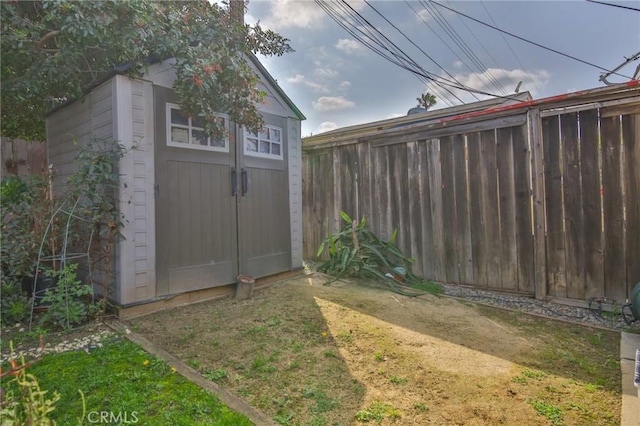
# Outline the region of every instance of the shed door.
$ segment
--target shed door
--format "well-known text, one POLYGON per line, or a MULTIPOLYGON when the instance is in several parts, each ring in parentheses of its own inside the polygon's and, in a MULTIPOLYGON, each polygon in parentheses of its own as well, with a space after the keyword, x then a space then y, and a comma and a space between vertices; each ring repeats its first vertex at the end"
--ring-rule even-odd
MULTIPOLYGON (((162 296, 234 283, 240 273, 259 277, 290 269, 289 204, 285 152, 279 160, 275 154, 247 150, 247 156, 242 141, 244 134, 229 123, 229 138, 225 140, 213 140, 200 133, 200 122, 180 116, 173 91, 157 86, 155 90, 156 199, 157 296, 162 296), (238 191, 233 192, 233 180, 238 191)), ((277 131, 247 139, 264 151, 276 145, 277 131)), ((284 128, 276 122, 272 129, 284 128)), ((286 140, 281 132, 280 141, 286 140)), ((279 149, 285 150, 283 141, 279 149)))

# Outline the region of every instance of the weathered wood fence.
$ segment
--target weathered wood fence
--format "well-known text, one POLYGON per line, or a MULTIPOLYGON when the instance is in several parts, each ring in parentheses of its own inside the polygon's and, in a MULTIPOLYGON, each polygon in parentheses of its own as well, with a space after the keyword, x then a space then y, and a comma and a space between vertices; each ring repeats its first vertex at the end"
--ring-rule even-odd
POLYGON ((1 161, 0 174, 0 180, 10 175, 21 176, 25 176, 30 174, 39 175, 46 173, 47 167, 46 143, 26 141, 19 139, 14 139, 2 137, 0 140, 0 157, 1 161))
POLYGON ((304 257, 312 259, 322 239, 343 226, 339 214, 341 210, 354 217, 367 216, 371 229, 386 239, 397 228, 397 244, 405 254, 416 259, 412 272, 429 279, 517 293, 568 303, 581 303, 593 297, 605 297, 623 303, 640 277, 640 170, 636 165, 640 164, 640 89, 636 86, 614 89, 599 89, 563 98, 528 102, 520 105, 377 132, 355 138, 334 136, 320 143, 303 145, 303 185, 304 257))

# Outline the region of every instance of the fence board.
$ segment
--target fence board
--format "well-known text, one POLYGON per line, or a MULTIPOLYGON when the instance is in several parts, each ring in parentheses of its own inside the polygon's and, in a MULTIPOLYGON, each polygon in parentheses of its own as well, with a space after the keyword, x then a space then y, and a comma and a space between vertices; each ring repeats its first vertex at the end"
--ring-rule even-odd
POLYGON ((622 116, 623 139, 625 156, 625 161, 623 169, 624 177, 626 216, 625 254, 626 258, 626 294, 629 298, 636 283, 640 282, 640 170, 638 166, 640 162, 640 114, 626 115, 622 116))
POLYGON ((47 145, 41 142, 29 141, 19 139, 3 138, 0 138, 0 158, 2 162, 0 166, 0 180, 11 175, 20 176, 37 175, 42 176, 46 174, 47 170, 47 145))
POLYGON ((622 301, 627 297, 621 286, 626 280, 626 266, 624 246, 623 199, 620 168, 621 162, 621 143, 620 136, 621 124, 620 115, 601 119, 603 169, 602 174, 604 191, 603 196, 604 231, 604 275, 605 297, 622 301))
POLYGON ((446 281, 444 255, 443 214, 442 205, 442 188, 440 160, 440 142, 437 138, 427 141, 427 160, 428 168, 430 200, 431 204, 431 221, 432 237, 433 263, 434 279, 440 281, 446 281))
POLYGON ((430 156, 429 149, 430 141, 418 141, 420 155, 419 159, 420 175, 420 185, 422 202, 420 204, 420 221, 422 225, 421 244, 423 251, 422 261, 424 277, 435 280, 437 275, 436 270, 437 267, 436 254, 434 247, 434 243, 432 211, 431 190, 430 184, 432 180, 430 171, 429 162, 430 156))
POLYGON ((547 256, 547 278, 549 294, 556 297, 567 297, 566 282, 564 224, 564 217, 562 189, 562 148, 560 136, 560 119, 558 115, 542 118, 542 129, 544 144, 545 172, 545 197, 547 236, 546 240, 547 256))
POLYGON ((501 251, 500 236, 499 210, 497 187, 496 148, 496 134, 495 130, 487 130, 480 133, 481 143, 481 177, 483 198, 481 202, 485 229, 486 244, 485 249, 488 251, 485 257, 487 261, 487 281, 490 288, 500 288, 500 255, 501 251))
MULTIPOLYGON (((334 198, 339 201, 339 205, 336 206, 337 212, 344 211, 355 220, 358 217, 356 193, 357 195, 356 168, 356 150, 354 146, 348 146, 339 150, 333 149, 334 163, 334 183, 334 191, 339 195, 334 198)), ((338 225, 340 228, 344 226, 342 219, 339 219, 338 225)))
POLYGON ((518 274, 518 291, 534 294, 534 273, 535 267, 534 242, 532 232, 532 225, 530 169, 531 157, 527 137, 527 130, 525 126, 513 128, 512 132, 514 167, 514 184, 516 215, 517 266, 518 274))
POLYGON ((411 237, 409 227, 409 206, 408 193, 409 189, 408 182, 408 168, 407 147, 403 144, 390 146, 388 149, 389 155, 389 164, 390 168, 389 173, 392 179, 390 188, 391 210, 391 230, 397 230, 397 235, 396 244, 401 251, 406 254, 410 251, 410 243, 411 237))
POLYGON ((421 219, 421 205, 424 201, 422 185, 422 172, 421 168, 422 144, 418 142, 409 142, 406 147, 408 164, 407 171, 408 187, 408 205, 409 223, 408 228, 410 251, 404 254, 417 260, 412 266, 412 272, 418 276, 422 276, 427 275, 423 268, 426 265, 421 261, 424 257, 424 246, 422 237, 423 233, 422 228, 423 221, 421 219))
POLYGON ((501 289, 518 290, 517 250, 516 243, 516 219, 514 165, 512 128, 503 128, 496 131, 497 145, 496 149, 498 180, 499 200, 499 211, 501 251, 500 261, 501 265, 501 289))
POLYGON ((455 194, 457 225, 457 234, 458 238, 457 243, 459 268, 460 282, 464 284, 473 284, 473 269, 472 244, 469 217, 469 197, 466 158, 466 141, 463 135, 459 134, 453 136, 453 153, 455 174, 454 178, 455 186, 455 194))
POLYGON ((584 222, 585 279, 585 287, 584 298, 604 297, 604 281, 602 235, 601 197, 600 184, 598 117, 597 109, 579 112, 580 140, 580 153, 582 192, 582 206, 584 222))
POLYGON ((454 177, 453 146, 452 137, 444 137, 440 139, 440 145, 441 153, 440 157, 442 180, 441 186, 442 190, 442 200, 443 220, 445 274, 447 282, 455 283, 459 283, 458 266, 458 251, 456 245, 457 238, 456 231, 455 190, 454 177))
POLYGON ((580 180, 580 165, 578 129, 578 113, 569 113, 561 115, 561 131, 563 154, 565 222, 566 265, 567 297, 571 298, 582 299, 584 295, 584 231, 582 209, 582 196, 580 180))
POLYGON ((361 143, 357 145, 357 160, 358 164, 357 169, 357 186, 358 208, 358 219, 362 219, 363 215, 369 221, 372 215, 372 196, 373 192, 371 170, 371 150, 368 143, 361 143))
POLYGON ((482 201, 484 197, 481 167, 480 133, 472 133, 467 135, 469 158, 469 185, 470 201, 469 208, 472 213, 470 216, 470 226, 472 237, 473 277, 477 286, 486 287, 488 284, 487 263, 487 244, 486 225, 484 216, 485 212, 482 206, 482 201))
POLYGON ((379 148, 373 148, 371 151, 373 168, 372 173, 373 187, 377 189, 374 196, 372 214, 371 227, 373 232, 377 234, 382 238, 386 237, 389 231, 389 215, 390 205, 388 197, 389 188, 388 165, 388 159, 386 146, 379 148))

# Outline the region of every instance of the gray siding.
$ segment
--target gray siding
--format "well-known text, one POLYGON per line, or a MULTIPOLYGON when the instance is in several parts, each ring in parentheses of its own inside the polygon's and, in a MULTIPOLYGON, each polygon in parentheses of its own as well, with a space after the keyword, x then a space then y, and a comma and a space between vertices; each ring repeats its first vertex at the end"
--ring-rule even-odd
POLYGON ((288 131, 288 141, 289 189, 291 233, 292 268, 300 268, 303 264, 302 253, 303 249, 302 240, 302 193, 301 154, 300 121, 295 119, 287 119, 288 131))
POLYGON ((76 169, 75 159, 78 154, 77 144, 88 143, 93 137, 102 138, 113 138, 113 130, 112 81, 109 81, 96 88, 84 98, 54 113, 47 117, 46 124, 48 151, 48 162, 52 165, 55 177, 53 186, 54 196, 59 196, 64 192, 67 179, 76 169))
POLYGON ((118 284, 115 296, 116 302, 123 305, 149 300, 156 296, 155 275, 155 202, 153 194, 154 178, 153 125, 153 91, 150 83, 140 80, 132 80, 124 76, 114 77, 114 108, 116 109, 114 123, 116 139, 129 150, 120 163, 121 182, 119 196, 119 210, 124 215, 125 223, 122 233, 125 238, 117 244, 117 278, 118 284))

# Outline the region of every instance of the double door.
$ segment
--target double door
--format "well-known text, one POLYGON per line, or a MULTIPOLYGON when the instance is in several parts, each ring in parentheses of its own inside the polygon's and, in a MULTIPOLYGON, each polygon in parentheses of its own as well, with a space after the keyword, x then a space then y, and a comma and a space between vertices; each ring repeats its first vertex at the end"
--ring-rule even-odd
POLYGON ((285 120, 279 117, 264 116, 274 143, 271 147, 267 138, 261 153, 258 140, 221 116, 220 120, 228 127, 228 137, 212 140, 201 133, 199 121, 180 116, 173 91, 157 86, 154 91, 155 97, 156 255, 157 297, 235 283, 239 274, 262 277, 291 269, 291 255, 286 135, 285 120))

